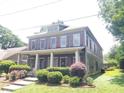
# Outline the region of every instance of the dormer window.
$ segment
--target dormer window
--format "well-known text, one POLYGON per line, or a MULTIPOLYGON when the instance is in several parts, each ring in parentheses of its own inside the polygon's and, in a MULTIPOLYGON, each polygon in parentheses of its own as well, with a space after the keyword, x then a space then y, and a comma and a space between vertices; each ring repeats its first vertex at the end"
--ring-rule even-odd
POLYGON ((48 27, 46 26, 42 26, 41 30, 39 31, 42 32, 48 32, 48 27))

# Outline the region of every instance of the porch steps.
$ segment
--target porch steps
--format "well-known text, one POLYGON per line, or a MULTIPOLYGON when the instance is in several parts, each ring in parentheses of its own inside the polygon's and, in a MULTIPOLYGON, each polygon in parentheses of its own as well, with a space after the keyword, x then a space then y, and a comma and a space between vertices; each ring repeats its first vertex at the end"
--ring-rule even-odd
POLYGON ((24 79, 24 81, 28 81, 35 82, 38 80, 36 77, 28 77, 24 79))
POLYGON ((29 85, 35 82, 30 81, 18 80, 10 84, 15 85, 24 86, 29 85))
POLYGON ((12 92, 10 91, 14 91, 18 89, 22 88, 22 86, 16 85, 9 85, 0 89, 2 90, 12 92))
POLYGON ((1 90, 0 93, 13 93, 11 91, 1 90))
POLYGON ((34 81, 37 81, 37 78, 33 77, 27 77, 27 78, 20 80, 16 80, 18 81, 13 82, 6 86, 2 88, 1 87, 0 93, 11 93, 16 90, 22 88, 24 87, 22 86, 26 86, 29 85, 36 82, 34 81))

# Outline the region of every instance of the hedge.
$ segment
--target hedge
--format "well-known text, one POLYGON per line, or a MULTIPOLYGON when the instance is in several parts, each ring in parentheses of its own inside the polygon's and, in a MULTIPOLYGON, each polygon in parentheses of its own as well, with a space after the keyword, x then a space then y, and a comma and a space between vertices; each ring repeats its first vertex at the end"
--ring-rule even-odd
POLYGON ((48 71, 44 69, 42 70, 38 70, 36 71, 36 75, 40 84, 42 82, 47 82, 48 81, 47 78, 48 71))
POLYGON ((58 71, 62 73, 64 77, 64 75, 66 75, 70 76, 69 67, 50 67, 46 69, 50 72, 58 71))
POLYGON ((63 76, 61 72, 55 71, 57 72, 49 72, 47 76, 48 82, 48 83, 53 84, 60 84, 61 80, 62 80, 63 76))
POLYGON ((11 65, 15 65, 15 62, 11 60, 2 60, 0 63, 0 70, 6 72, 4 73, 8 73, 9 69, 9 68, 11 65))
POLYGON ((31 70, 30 66, 26 65, 19 64, 15 65, 11 65, 9 69, 10 71, 15 70, 23 70, 30 71, 31 70))
POLYGON ((69 81, 70 85, 70 86, 75 87, 77 87, 81 85, 81 79, 78 77, 73 77, 71 78, 70 79, 70 83, 69 81))

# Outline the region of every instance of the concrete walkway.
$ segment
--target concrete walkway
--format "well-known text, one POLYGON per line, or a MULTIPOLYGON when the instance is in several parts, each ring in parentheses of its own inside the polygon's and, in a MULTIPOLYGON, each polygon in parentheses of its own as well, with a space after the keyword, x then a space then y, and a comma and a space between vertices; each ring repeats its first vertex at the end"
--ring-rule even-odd
POLYGON ((26 78, 22 80, 18 80, 9 84, 9 85, 2 88, 1 89, 0 93, 11 93, 16 90, 22 88, 24 86, 30 85, 31 84, 35 82, 36 80, 37 82, 37 78, 31 77, 27 77, 29 78, 26 78))

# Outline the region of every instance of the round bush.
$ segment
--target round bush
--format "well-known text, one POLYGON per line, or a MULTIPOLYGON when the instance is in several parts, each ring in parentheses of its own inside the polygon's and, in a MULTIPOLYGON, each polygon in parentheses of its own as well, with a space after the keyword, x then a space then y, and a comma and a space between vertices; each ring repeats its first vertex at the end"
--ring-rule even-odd
POLYGON ((63 76, 61 72, 55 71, 57 72, 49 72, 47 76, 48 82, 52 84, 59 84, 61 81, 63 76))
POLYGON ((64 83, 68 84, 70 79, 71 78, 67 75, 63 76, 63 83, 64 83))
POLYGON ((85 64, 84 64, 80 62, 75 62, 77 63, 72 64, 70 68, 70 72, 71 76, 76 76, 82 78, 83 78, 86 73, 86 68, 85 64))
POLYGON ((47 82, 48 81, 47 78, 48 71, 46 70, 38 70, 36 71, 36 75, 37 77, 39 82, 47 82))
POLYGON ((69 81, 70 85, 70 86, 75 87, 76 87, 80 86, 81 82, 81 79, 78 77, 74 77, 70 78, 70 83, 69 81))
POLYGON ((15 65, 11 65, 9 69, 10 71, 15 70, 23 70, 30 71, 31 70, 30 66, 26 65, 19 64, 15 65))
POLYGON ((9 68, 11 65, 15 65, 15 62, 10 60, 2 60, 0 63, 0 70, 6 72, 4 73, 8 73, 9 69, 9 68))

